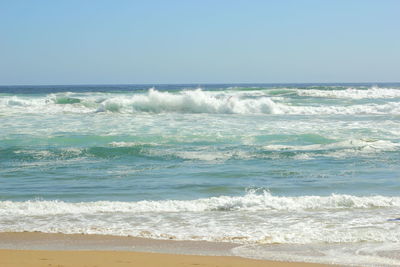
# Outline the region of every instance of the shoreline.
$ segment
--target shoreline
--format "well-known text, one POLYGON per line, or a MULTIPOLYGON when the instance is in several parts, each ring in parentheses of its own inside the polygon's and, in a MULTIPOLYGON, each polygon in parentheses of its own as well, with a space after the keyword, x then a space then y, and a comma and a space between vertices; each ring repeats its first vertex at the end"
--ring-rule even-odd
POLYGON ((246 266, 253 267, 262 266, 295 267, 313 266, 318 267, 333 265, 310 263, 274 261, 250 259, 234 255, 231 250, 240 244, 210 242, 204 241, 182 241, 160 240, 131 237, 75 234, 52 234, 36 232, 23 232, 19 233, 9 232, 2 232, 0 236, 0 266, 9 267, 26 266, 30 267, 53 266, 75 267, 86 266, 122 266, 146 266, 150 267, 163 266, 188 266, 200 265, 204 267, 219 266, 246 266))

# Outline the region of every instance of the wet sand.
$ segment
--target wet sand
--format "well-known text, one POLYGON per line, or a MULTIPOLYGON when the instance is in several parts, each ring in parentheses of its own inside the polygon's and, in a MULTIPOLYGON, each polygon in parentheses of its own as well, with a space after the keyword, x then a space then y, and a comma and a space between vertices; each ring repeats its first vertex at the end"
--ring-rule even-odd
POLYGON ((94 266, 99 267, 121 267, 125 266, 156 267, 160 266, 171 267, 192 267, 196 266, 207 267, 233 267, 246 266, 250 267, 265 266, 290 267, 321 266, 328 266, 319 264, 303 263, 281 262, 247 259, 231 255, 230 250, 237 245, 227 243, 156 240, 140 238, 93 235, 75 235, 32 233, 0 233, 0 267, 51 267, 84 267, 94 266))
POLYGON ((291 263, 254 260, 231 256, 204 256, 182 255, 141 252, 111 251, 60 251, 38 250, 0 250, 0 266, 5 267, 47 267, 51 266, 64 267, 86 267, 90 266, 103 267, 121 267, 128 266, 157 267, 161 266, 168 267, 192 267, 196 266, 207 267, 258 267, 265 266, 288 267, 324 266, 323 265, 304 263, 291 263))

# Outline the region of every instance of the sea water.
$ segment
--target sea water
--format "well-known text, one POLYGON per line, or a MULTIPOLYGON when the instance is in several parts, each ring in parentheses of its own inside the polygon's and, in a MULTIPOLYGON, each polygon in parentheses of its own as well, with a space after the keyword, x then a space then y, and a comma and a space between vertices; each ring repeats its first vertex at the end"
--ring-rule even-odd
POLYGON ((49 233, 75 233, 116 235, 178 240, 202 240, 237 243, 234 253, 241 256, 264 259, 289 260, 368 266, 400 266, 400 219, 400 174, 400 84, 311 84, 257 85, 182 85, 60 86, 0 86, 0 232, 39 231, 49 233))

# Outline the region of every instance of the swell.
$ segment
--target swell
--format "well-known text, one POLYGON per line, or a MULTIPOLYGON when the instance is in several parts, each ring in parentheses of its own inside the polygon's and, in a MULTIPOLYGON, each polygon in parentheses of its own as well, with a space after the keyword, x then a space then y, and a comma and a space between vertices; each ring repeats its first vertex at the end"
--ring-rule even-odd
POLYGON ((141 158, 157 160, 177 160, 218 161, 232 160, 269 159, 284 159, 288 158, 298 160, 304 160, 323 157, 343 158, 350 157, 359 157, 372 155, 376 155, 380 153, 397 153, 400 149, 400 144, 386 140, 351 139, 351 140, 340 141, 323 144, 297 145, 285 145, 273 144, 261 146, 257 145, 229 145, 216 143, 207 145, 166 144, 131 142, 112 142, 104 146, 49 148, 12 146, 4 148, 0 148, 0 156, 3 161, 28 162, 46 160, 64 160, 80 158, 106 159, 111 160, 133 158, 141 158))
POLYGON ((63 160, 86 157, 89 158, 117 159, 123 157, 149 157, 158 158, 157 154, 152 156, 148 150, 152 145, 140 144, 133 144, 128 146, 96 146, 84 148, 75 147, 65 148, 37 148, 17 147, 0 148, 0 155, 4 161, 8 160, 19 161, 54 160, 63 160))

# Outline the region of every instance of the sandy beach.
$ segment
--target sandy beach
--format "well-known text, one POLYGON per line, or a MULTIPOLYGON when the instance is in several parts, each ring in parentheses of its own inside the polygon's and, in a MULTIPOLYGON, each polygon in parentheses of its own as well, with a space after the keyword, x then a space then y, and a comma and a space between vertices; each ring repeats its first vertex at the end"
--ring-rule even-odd
POLYGON ((246 266, 250 267, 263 266, 289 267, 314 266, 327 266, 323 265, 306 263, 293 263, 255 260, 229 256, 204 256, 182 255, 136 252, 112 251, 71 251, 27 250, 0 250, 0 265, 4 267, 18 267, 22 266, 37 267, 47 266, 68 267, 94 266, 99 267, 110 267, 114 266, 118 267, 129 266, 156 267, 160 266, 171 267, 179 266, 184 267, 194 266, 211 267, 233 267, 246 266))
POLYGON ((74 235, 31 233, 0 233, 0 267, 19 267, 23 266, 34 267, 51 266, 64 267, 97 266, 95 267, 130 266, 154 267, 159 266, 198 266, 209 267, 214 266, 224 267, 247 266, 251 267, 260 266, 328 266, 319 264, 281 262, 247 259, 229 255, 232 244, 219 244, 208 242, 182 242, 121 237, 90 235, 74 235), (157 252, 138 252, 138 251, 176 251, 175 254, 157 252), (200 255, 187 255, 193 254, 197 251, 200 255), (137 251, 126 251, 127 250, 139 250, 137 251))

